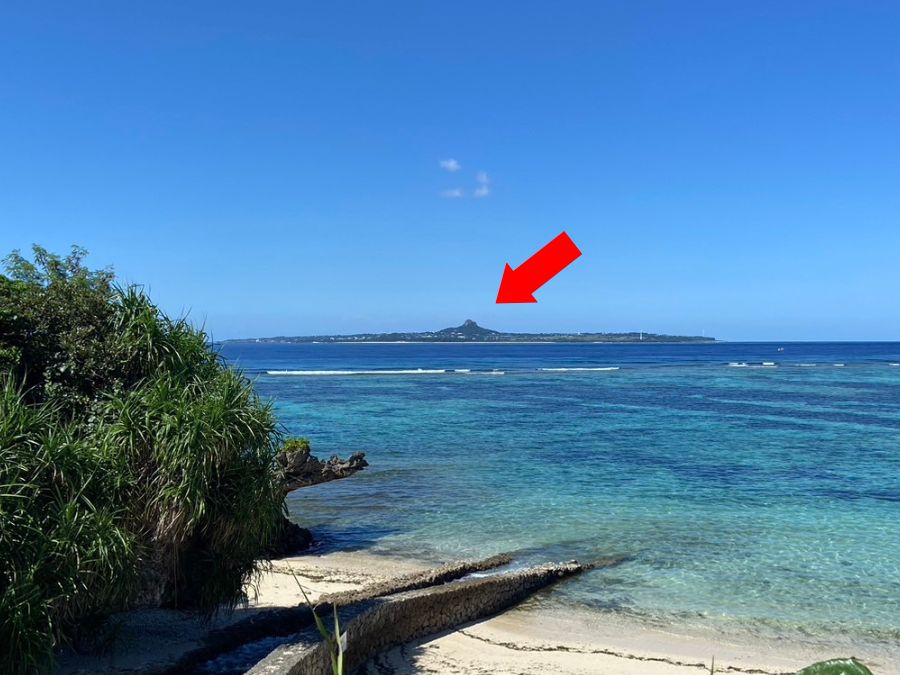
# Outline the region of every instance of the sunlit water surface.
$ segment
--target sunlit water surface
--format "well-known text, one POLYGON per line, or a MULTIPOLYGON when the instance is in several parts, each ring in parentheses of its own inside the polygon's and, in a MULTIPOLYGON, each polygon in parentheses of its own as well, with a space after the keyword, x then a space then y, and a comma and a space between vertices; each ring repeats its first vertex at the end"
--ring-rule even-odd
POLYGON ((593 572, 560 587, 541 601, 662 620, 821 637, 839 633, 887 643, 900 641, 900 364, 899 344, 533 345, 302 345, 228 344, 222 354, 253 377, 261 397, 273 399, 279 419, 289 434, 309 437, 318 456, 364 450, 372 466, 351 479, 293 493, 288 500, 295 519, 312 529, 327 548, 361 548, 440 561, 517 550, 523 562, 625 555, 630 561, 611 570, 593 572), (619 370, 561 370, 615 367, 619 370))

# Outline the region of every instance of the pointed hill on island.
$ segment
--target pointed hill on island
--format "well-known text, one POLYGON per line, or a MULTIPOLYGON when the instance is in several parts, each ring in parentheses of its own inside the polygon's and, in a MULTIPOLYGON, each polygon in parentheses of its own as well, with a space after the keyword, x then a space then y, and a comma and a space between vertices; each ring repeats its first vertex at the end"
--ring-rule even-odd
POLYGON ((459 326, 446 328, 436 332, 432 335, 438 336, 449 337, 458 339, 461 338, 468 340, 482 340, 501 335, 499 331, 489 329, 479 326, 473 319, 467 319, 459 326))

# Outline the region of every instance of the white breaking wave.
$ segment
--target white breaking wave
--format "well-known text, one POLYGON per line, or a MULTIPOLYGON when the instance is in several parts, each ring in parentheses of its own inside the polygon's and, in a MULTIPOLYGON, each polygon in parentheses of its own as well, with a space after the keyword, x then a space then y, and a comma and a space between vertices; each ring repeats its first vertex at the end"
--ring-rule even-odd
POLYGON ((551 372, 559 372, 582 371, 614 371, 619 370, 619 367, 554 367, 552 368, 539 368, 538 371, 551 372))
POLYGON ((403 375, 426 374, 445 374, 451 372, 443 369, 404 369, 402 370, 266 370, 267 375, 288 376, 333 376, 356 375, 403 375))

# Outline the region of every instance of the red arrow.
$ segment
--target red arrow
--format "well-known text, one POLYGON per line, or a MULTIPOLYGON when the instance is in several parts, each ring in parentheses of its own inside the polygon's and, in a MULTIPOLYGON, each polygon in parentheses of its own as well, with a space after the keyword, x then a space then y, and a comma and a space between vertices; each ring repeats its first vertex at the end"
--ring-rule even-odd
POLYGON ((565 232, 563 232, 514 270, 507 263, 503 275, 497 297, 496 303, 536 303, 533 293, 580 256, 581 252, 565 232))

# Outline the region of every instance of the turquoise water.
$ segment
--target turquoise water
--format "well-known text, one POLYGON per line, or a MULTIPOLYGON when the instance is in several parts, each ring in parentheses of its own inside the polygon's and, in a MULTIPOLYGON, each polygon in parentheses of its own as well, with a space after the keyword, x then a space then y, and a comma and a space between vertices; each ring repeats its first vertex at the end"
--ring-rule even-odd
POLYGON ((317 455, 365 450, 372 467, 352 479, 293 493, 288 501, 295 520, 312 528, 326 548, 366 548, 439 560, 516 550, 523 561, 626 555, 629 561, 614 569, 594 572, 561 587, 543 600, 657 619, 811 635, 848 634, 888 642, 900 640, 900 368, 900 344, 541 345, 225 345, 223 354, 248 372, 263 397, 271 398, 288 433, 310 437, 317 455), (619 370, 557 370, 614 367, 619 370))

